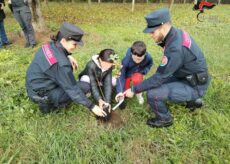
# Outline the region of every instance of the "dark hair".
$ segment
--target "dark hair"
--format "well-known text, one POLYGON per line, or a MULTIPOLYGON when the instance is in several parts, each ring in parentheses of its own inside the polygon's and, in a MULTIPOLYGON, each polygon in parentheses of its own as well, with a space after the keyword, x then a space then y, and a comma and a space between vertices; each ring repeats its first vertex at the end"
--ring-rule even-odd
POLYGON ((136 55, 140 57, 144 55, 145 55, 146 51, 146 46, 144 42, 142 41, 135 41, 132 46, 131 49, 132 54, 136 55))
POLYGON ((97 58, 99 58, 103 61, 113 63, 114 61, 114 59, 110 57, 112 56, 110 55, 115 55, 115 51, 112 49, 106 49, 102 50, 99 54, 99 57, 97 58))
POLYGON ((71 38, 67 38, 63 37, 63 36, 59 30, 58 33, 56 35, 52 35, 51 34, 50 39, 55 42, 60 41, 61 41, 62 38, 64 38, 68 41, 69 40, 73 40, 71 38))

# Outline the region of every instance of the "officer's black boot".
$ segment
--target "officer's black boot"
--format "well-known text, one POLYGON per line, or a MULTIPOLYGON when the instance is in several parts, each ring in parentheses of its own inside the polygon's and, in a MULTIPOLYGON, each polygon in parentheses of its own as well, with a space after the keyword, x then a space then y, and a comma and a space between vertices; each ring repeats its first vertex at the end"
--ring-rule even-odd
POLYGON ((37 44, 32 44, 30 47, 33 49, 35 47, 36 47, 37 44))
POLYGON ((157 117, 153 118, 147 120, 147 125, 148 125, 153 128, 159 128, 171 126, 173 123, 173 118, 171 117, 167 119, 161 119, 157 117))
POLYGON ((192 112, 196 110, 197 108, 201 108, 203 106, 203 102, 201 98, 198 98, 198 99, 191 101, 187 102, 186 107, 187 109, 188 107, 191 112, 192 112))
POLYGON ((56 110, 56 108, 55 108, 49 104, 39 104, 39 111, 40 109, 41 113, 46 114, 50 113, 56 110))

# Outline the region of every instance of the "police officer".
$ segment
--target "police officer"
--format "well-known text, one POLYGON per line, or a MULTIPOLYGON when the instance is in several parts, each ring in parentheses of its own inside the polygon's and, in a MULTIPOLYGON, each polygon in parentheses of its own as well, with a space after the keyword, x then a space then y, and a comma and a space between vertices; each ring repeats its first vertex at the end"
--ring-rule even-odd
POLYGON ((157 44, 163 48, 163 54, 161 63, 158 67, 156 73, 144 81, 139 85, 134 86, 133 89, 130 89, 125 93, 127 97, 132 97, 134 93, 137 93, 147 91, 148 102, 152 110, 155 114, 155 117, 147 120, 147 124, 152 127, 164 127, 172 125, 173 121, 172 117, 166 105, 166 101, 179 102, 187 102, 187 107, 193 110, 198 107, 202 107, 202 102, 200 98, 204 95, 208 87, 210 79, 208 74, 208 70, 205 58, 201 50, 190 35, 184 31, 176 28, 171 25, 170 17, 168 9, 159 9, 147 15, 145 18, 147 22, 147 26, 144 31, 146 33, 150 33, 151 37, 157 44))
POLYGON ((32 48, 37 45, 36 44, 34 30, 32 24, 32 15, 28 4, 28 0, 9 0, 8 4, 9 3, 11 5, 13 13, 15 18, 18 22, 23 31, 24 35, 25 35, 26 41, 25 48, 31 47, 32 48))
POLYGON ((65 22, 61 27, 57 35, 53 37, 51 42, 43 45, 38 51, 35 56, 27 71, 26 76, 26 85, 27 93, 30 99, 39 105, 39 108, 42 113, 48 113, 59 109, 66 106, 70 101, 81 104, 85 106, 98 116, 104 117, 106 114, 102 109, 95 105, 83 94, 91 90, 88 85, 83 82, 76 82, 73 73, 72 63, 68 60, 68 56, 80 45, 83 45, 82 38, 84 33, 81 29, 72 24, 65 22))

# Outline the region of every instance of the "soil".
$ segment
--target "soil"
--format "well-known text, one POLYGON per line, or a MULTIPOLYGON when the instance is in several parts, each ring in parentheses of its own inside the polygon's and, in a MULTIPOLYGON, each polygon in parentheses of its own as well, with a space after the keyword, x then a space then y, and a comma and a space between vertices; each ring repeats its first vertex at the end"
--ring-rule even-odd
MULTIPOLYGON (((8 36, 9 40, 15 45, 20 45, 21 47, 25 47, 24 46, 26 42, 24 36, 25 35, 21 32, 17 32, 19 33, 9 33, 8 36)), ((49 41, 50 41, 50 35, 52 35, 48 32, 36 32, 35 35, 36 40, 38 44, 41 43, 45 43, 49 41)))
POLYGON ((102 119, 98 119, 99 123, 109 127, 115 128, 119 128, 117 129, 124 127, 125 124, 124 121, 121 117, 118 112, 114 111, 112 111, 111 118, 110 117, 109 121, 105 121, 102 119))

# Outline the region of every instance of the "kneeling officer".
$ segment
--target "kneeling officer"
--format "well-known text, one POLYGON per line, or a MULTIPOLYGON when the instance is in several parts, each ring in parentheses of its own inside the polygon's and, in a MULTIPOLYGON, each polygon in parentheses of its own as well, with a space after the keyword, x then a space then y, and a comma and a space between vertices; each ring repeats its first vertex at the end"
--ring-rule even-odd
POLYGON ((59 109, 67 104, 72 101, 78 104, 82 104, 89 109, 98 116, 105 117, 106 113, 100 108, 92 103, 85 95, 91 89, 83 82, 77 82, 74 77, 72 65, 68 57, 76 49, 78 45, 83 46, 82 38, 84 34, 81 29, 69 23, 65 23, 61 27, 59 31, 55 37, 51 38, 53 41, 45 44, 39 49, 34 58, 27 71, 26 76, 26 87, 28 95, 32 101, 38 104, 39 108, 42 113, 49 113, 59 109))
POLYGON ((147 22, 147 26, 143 32, 150 34, 153 41, 163 48, 162 62, 158 67, 155 74, 154 74, 140 84, 133 87, 133 90, 129 89, 125 93, 127 97, 132 97, 134 93, 139 93, 145 91, 147 91, 148 102, 152 110, 155 114, 155 117, 147 120, 147 124, 151 127, 164 127, 172 125, 173 119, 166 104, 167 101, 182 103, 187 103, 187 107, 192 111, 202 106, 202 98, 205 94, 209 85, 210 81, 206 60, 202 51, 190 35, 186 32, 172 26, 168 9, 159 9, 147 15, 145 18, 147 22))

